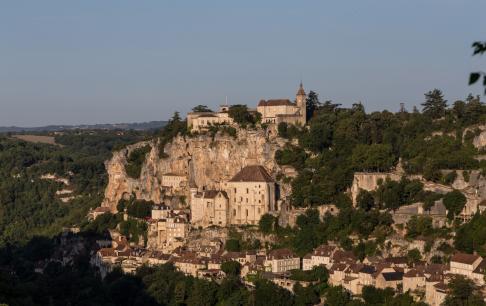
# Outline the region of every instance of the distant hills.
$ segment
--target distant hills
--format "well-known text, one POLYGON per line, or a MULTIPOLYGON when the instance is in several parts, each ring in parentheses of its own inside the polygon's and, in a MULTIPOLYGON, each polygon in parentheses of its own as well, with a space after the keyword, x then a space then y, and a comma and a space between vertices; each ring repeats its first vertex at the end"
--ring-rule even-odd
POLYGON ((17 132, 51 132, 67 130, 74 130, 79 129, 90 130, 94 129, 105 130, 144 130, 157 129, 162 127, 166 125, 168 121, 149 121, 151 122, 131 123, 100 124, 88 125, 50 125, 38 127, 19 127, 15 126, 5 127, 0 127, 0 133, 17 132))

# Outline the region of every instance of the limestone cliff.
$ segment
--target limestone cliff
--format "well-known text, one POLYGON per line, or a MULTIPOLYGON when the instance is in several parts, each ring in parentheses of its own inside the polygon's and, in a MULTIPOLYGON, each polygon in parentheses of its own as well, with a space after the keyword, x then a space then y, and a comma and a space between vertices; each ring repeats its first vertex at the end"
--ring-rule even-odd
MULTIPOLYGON (((265 166, 273 176, 282 170, 274 160, 275 151, 284 146, 286 142, 281 139, 268 136, 264 130, 239 130, 237 138, 218 134, 213 138, 207 134, 193 137, 176 137, 164 147, 164 151, 168 157, 159 159, 159 146, 156 140, 148 142, 141 142, 114 153, 113 158, 105 163, 109 177, 109 182, 105 192, 105 198, 102 205, 114 211, 119 200, 125 195, 135 194, 137 198, 149 200, 160 203, 163 197, 163 192, 160 184, 162 175, 169 172, 187 176, 189 181, 200 187, 217 188, 221 182, 229 179, 242 168, 248 165, 257 164, 265 166), (142 167, 140 179, 133 179, 127 176, 125 169, 126 160, 131 151, 149 143, 152 148, 142 167)), ((289 192, 289 186, 282 186, 281 195, 285 197, 289 192)))

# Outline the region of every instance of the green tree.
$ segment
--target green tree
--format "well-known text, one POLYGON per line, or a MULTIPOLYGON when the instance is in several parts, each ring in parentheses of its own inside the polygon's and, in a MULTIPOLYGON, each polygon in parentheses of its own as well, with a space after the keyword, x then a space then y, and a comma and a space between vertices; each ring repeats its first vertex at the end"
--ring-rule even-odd
POLYGON ((213 112, 212 110, 205 105, 198 105, 193 108, 192 107, 192 112, 213 112))
POLYGON ((311 90, 308 95, 306 101, 306 108, 307 120, 310 120, 313 116, 316 110, 320 107, 321 103, 319 102, 318 95, 317 93, 311 90))
POLYGON ((358 207, 366 211, 368 211, 375 207, 375 201, 373 195, 368 191, 364 190, 360 190, 360 191, 357 198, 357 203, 358 207))
POLYGON ((239 105, 231 105, 228 111, 228 114, 234 121, 235 122, 242 127, 246 127, 248 125, 254 124, 258 122, 260 118, 259 117, 258 115, 254 115, 248 111, 248 107, 245 105, 241 105, 237 104, 239 105))
POLYGON ((226 275, 235 277, 239 275, 241 270, 241 265, 239 262, 235 261, 227 261, 221 264, 221 270, 226 273, 226 275))
POLYGON ((423 112, 425 115, 435 119, 440 118, 444 116, 447 108, 447 101, 444 99, 442 91, 438 89, 433 89, 435 90, 430 91, 425 94, 425 101, 426 102, 422 103, 423 108, 423 112))
POLYGON ((415 264, 419 263, 422 258, 421 254, 419 250, 415 248, 416 249, 409 250, 407 253, 407 259, 410 265, 411 264, 415 264))
POLYGON ((229 239, 226 241, 225 248, 228 251, 237 252, 241 250, 240 241, 237 239, 229 239))
POLYGON ((326 291, 324 295, 325 297, 325 304, 323 305, 330 306, 346 306, 348 302, 352 301, 351 300, 351 297, 349 293, 341 286, 332 286, 334 287, 329 287, 326 291))
POLYGON ((379 144, 365 145, 359 144, 361 145, 357 145, 353 151, 352 158, 353 167, 358 171, 387 171, 391 169, 395 162, 395 157, 393 154, 391 146, 386 144, 379 144))
POLYGON ((464 276, 457 275, 450 281, 448 285, 450 292, 446 297, 443 303, 444 306, 454 306, 467 305, 482 306, 486 305, 486 303, 479 292, 473 281, 464 277, 464 276))
POLYGON ((260 218, 259 223, 259 229, 262 233, 267 234, 268 234, 272 233, 275 229, 276 228, 278 219, 273 216, 269 214, 265 214, 260 218))
POLYGON ((467 201, 466 197, 459 191, 457 189, 446 194, 443 199, 443 203, 445 207, 446 207, 448 211, 448 215, 447 215, 449 219, 452 219, 460 213, 464 207, 467 201))

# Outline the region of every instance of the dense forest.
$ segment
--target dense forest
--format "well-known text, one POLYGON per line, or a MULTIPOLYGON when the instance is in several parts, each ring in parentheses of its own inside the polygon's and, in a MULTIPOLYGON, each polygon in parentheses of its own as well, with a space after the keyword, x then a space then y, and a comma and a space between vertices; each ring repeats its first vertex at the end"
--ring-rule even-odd
POLYGON ((51 236, 59 233, 62 227, 80 224, 85 217, 88 209, 98 206, 103 197, 103 193, 107 182, 107 176, 104 163, 110 157, 113 150, 119 149, 128 144, 141 140, 145 137, 141 132, 119 131, 75 131, 61 133, 55 137, 56 145, 28 142, 15 139, 6 135, 0 137, 0 246, 10 243, 23 243, 35 235, 51 236), (70 191, 73 198, 67 203, 61 201, 61 197, 56 192, 65 188, 70 191), (69 187, 57 180, 40 178, 48 173, 60 178, 65 178, 69 180, 69 187))

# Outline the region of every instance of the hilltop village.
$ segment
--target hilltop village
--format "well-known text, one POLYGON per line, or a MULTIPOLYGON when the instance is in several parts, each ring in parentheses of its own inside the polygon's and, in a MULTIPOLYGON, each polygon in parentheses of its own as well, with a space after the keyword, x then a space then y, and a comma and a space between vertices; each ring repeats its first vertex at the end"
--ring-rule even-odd
MULTIPOLYGON (((110 237, 100 241, 91 261, 103 277, 117 267, 128 273, 133 273, 142 266, 171 263, 180 271, 190 276, 219 282, 237 269, 237 275, 248 288, 252 288, 255 278, 266 279, 292 292, 298 287, 316 286, 321 281, 316 275, 323 272, 329 286, 341 287, 352 296, 360 297, 369 286, 412 296, 415 301, 440 306, 451 291, 450 285, 459 276, 470 281, 486 297, 486 261, 474 248, 467 252, 453 248, 454 236, 451 229, 476 220, 486 209, 486 179, 481 169, 440 168, 413 173, 407 168, 411 166, 400 158, 389 163, 383 153, 379 161, 366 161, 375 151, 353 152, 353 162, 365 164, 359 171, 352 171, 347 188, 334 185, 330 187, 334 193, 328 201, 319 194, 330 184, 312 183, 297 185, 310 166, 294 155, 301 154, 316 164, 317 153, 297 148, 307 139, 288 136, 295 131, 315 131, 308 123, 317 107, 333 114, 337 106, 330 103, 317 105, 315 92, 307 95, 301 82, 294 101, 283 99, 260 100, 254 109, 241 105, 224 105, 216 112, 200 105, 187 115, 186 122, 176 116, 171 123, 176 132, 172 135, 131 145, 115 153, 112 159, 106 162, 109 179, 102 205, 88 213, 93 223, 116 214, 121 218, 119 225, 110 230, 110 237), (357 227, 376 221, 369 233, 356 231, 344 237, 314 238, 314 230, 331 231, 325 226, 341 223, 347 210, 363 214, 364 218, 357 227), (286 241, 294 229, 300 229, 302 245, 289 245, 286 241)), ((486 125, 476 125, 463 129, 461 137, 472 144, 469 149, 480 155, 486 144, 486 125)), ((427 137, 431 141, 448 135, 438 132, 427 137)), ((357 103, 352 111, 359 111, 361 105, 357 103)), ((383 148, 370 145, 374 151, 383 148)))

